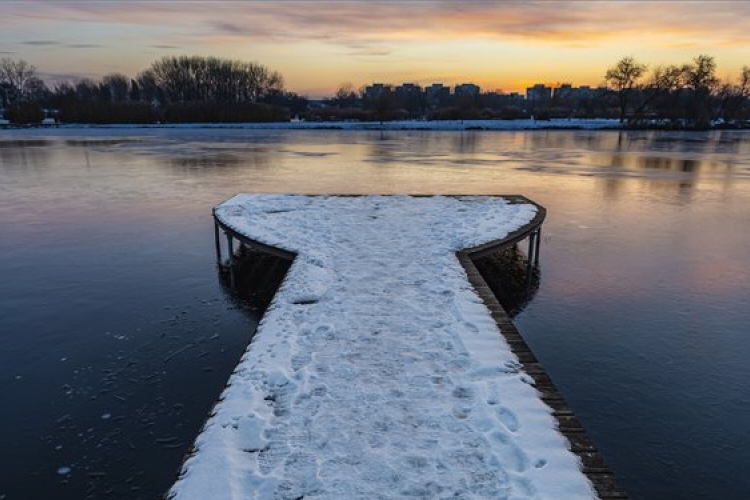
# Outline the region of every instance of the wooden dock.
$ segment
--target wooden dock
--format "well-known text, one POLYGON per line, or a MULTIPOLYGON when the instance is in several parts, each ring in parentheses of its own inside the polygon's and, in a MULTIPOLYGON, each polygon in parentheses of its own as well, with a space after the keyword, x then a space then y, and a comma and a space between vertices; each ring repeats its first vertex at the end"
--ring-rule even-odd
MULTIPOLYGON (((501 239, 457 252, 457 257, 466 274, 471 285, 486 307, 505 340, 522 366, 525 373, 530 376, 542 402, 548 406, 557 422, 558 431, 568 440, 568 448, 580 459, 580 468, 592 484, 598 497, 604 500, 627 499, 627 495, 618 484, 614 474, 556 388, 553 383, 528 346, 475 264, 475 260, 504 250, 527 242, 526 261, 526 272, 529 283, 534 272, 538 271, 542 225, 547 211, 542 207, 522 196, 501 196, 508 202, 522 204, 534 204, 538 210, 531 221, 501 239)), ((296 254, 287 250, 283 250, 251 238, 222 221, 215 213, 215 236, 217 259, 220 266, 228 272, 233 286, 239 279, 238 273, 241 268, 236 251, 243 246, 257 252, 264 252, 289 261, 294 261, 296 254), (226 261, 222 254, 222 232, 226 240, 226 261)))

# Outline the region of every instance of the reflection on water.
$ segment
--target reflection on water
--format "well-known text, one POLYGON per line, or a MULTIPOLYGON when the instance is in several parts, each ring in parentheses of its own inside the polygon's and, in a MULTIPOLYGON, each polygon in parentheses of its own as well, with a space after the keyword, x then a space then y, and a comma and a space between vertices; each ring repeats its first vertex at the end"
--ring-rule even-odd
POLYGON ((36 147, 48 146, 53 144, 53 142, 45 139, 25 139, 21 140, 0 140, 0 150, 5 149, 25 148, 36 147))
POLYGON ((235 282, 233 287, 228 266, 220 266, 219 271, 219 279, 226 294, 241 304, 254 304, 258 310, 265 311, 289 269, 291 265, 291 261, 261 252, 252 250, 240 243, 240 248, 235 250, 236 260, 235 282))
POLYGON ((66 145, 73 147, 105 147, 114 146, 137 143, 142 142, 138 139, 121 138, 107 139, 91 139, 87 138, 85 139, 67 139, 62 142, 66 145))
POLYGON ((236 129, 61 129, 11 131, 0 138, 0 356, 1 421, 0 498, 104 498, 117 494, 129 498, 154 498, 167 489, 183 456, 252 334, 256 318, 225 293, 215 274, 211 207, 239 192, 522 194, 548 208, 541 252, 542 279, 532 302, 517 301, 520 312, 514 321, 633 498, 742 498, 750 489, 747 423, 750 419, 750 316, 750 234, 745 230, 750 214, 750 134, 734 131, 704 133, 551 131, 505 132, 260 131, 236 129))
POLYGON ((491 255, 474 261, 477 268, 497 299, 508 314, 512 318, 519 314, 533 299, 539 289, 541 278, 541 269, 535 266, 529 269, 529 263, 526 254, 519 250, 518 245, 514 245, 510 247, 491 255))

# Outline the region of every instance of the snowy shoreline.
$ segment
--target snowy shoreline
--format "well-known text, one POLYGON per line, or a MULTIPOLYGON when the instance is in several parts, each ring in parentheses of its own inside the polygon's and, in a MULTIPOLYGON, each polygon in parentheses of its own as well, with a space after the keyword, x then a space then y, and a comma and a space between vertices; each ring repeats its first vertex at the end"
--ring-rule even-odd
MULTIPOLYGON (((217 129, 282 130, 443 130, 467 131, 476 130, 498 131, 509 130, 603 130, 620 129, 619 120, 607 119, 563 119, 541 120, 521 119, 523 120, 460 120, 426 121, 411 120, 380 122, 350 122, 346 121, 328 122, 307 122, 303 121, 258 123, 228 123, 214 124, 206 123, 184 124, 160 124, 146 125, 128 124, 96 125, 80 124, 46 125, 38 127, 6 128, 6 130, 30 130, 34 131, 49 130, 106 129, 192 129, 196 128, 217 129)), ((0 127, 7 125, 0 121, 0 127)))
POLYGON ((547 498, 588 499, 597 497, 551 415, 499 331, 491 315, 469 284, 455 252, 499 239, 529 223, 537 213, 534 204, 513 204, 499 197, 467 197, 239 195, 217 207, 216 215, 223 223, 247 237, 298 255, 208 422, 195 443, 195 449, 170 493, 172 499, 225 498, 392 498, 397 497, 547 498))

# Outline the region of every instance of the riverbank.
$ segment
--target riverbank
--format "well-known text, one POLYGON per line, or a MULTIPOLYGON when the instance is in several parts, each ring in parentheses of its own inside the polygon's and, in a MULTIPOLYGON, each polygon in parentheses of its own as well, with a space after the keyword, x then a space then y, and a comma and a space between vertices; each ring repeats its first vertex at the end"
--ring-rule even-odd
POLYGON ((718 123, 708 128, 695 128, 667 123, 622 124, 616 119, 603 119, 561 119, 539 120, 530 119, 504 120, 405 120, 378 122, 340 121, 307 121, 228 123, 168 123, 146 124, 58 124, 51 122, 27 125, 12 125, 6 120, 0 120, 0 130, 103 130, 124 129, 128 130, 151 129, 231 129, 264 130, 344 130, 365 131, 370 130, 393 131, 504 131, 563 130, 592 130, 653 131, 691 131, 748 130, 749 126, 718 123))
POLYGON ((299 121, 260 123, 229 123, 217 124, 205 123, 183 124, 154 124, 150 125, 134 124, 99 125, 77 124, 41 124, 37 126, 25 126, 17 127, 0 121, 0 128, 17 129, 42 129, 53 128, 57 130, 74 129, 152 129, 156 128, 185 129, 197 128, 224 129, 277 130, 281 129, 296 130, 444 130, 550 130, 558 129, 563 130, 577 129, 596 130, 620 128, 619 121, 610 119, 565 119, 537 120, 525 119, 523 120, 458 120, 430 121, 412 120, 377 122, 358 122, 350 121, 315 122, 299 121))

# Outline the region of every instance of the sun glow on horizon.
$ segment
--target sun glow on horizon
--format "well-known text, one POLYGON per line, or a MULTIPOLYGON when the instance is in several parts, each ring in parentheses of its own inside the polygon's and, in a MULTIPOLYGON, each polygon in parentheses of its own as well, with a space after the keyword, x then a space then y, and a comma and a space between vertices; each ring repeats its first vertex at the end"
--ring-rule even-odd
POLYGON ((716 57, 719 77, 736 78, 742 66, 750 64, 746 48, 750 43, 750 3, 719 1, 708 4, 669 1, 643 2, 633 1, 601 2, 559 1, 490 3, 486 2, 376 1, 316 2, 314 6, 304 2, 227 2, 111 1, 103 2, 26 0, 4 2, 6 23, 0 37, 0 57, 23 58, 49 77, 102 76, 116 71, 133 77, 160 57, 174 55, 205 55, 255 61, 283 74, 287 89, 314 97, 333 94, 340 84, 351 81, 355 88, 376 82, 395 84, 410 82, 426 85, 439 82, 449 86, 472 81, 486 90, 524 91, 527 86, 538 83, 598 86, 603 82, 605 70, 623 56, 630 55, 650 66, 687 63, 701 53, 716 57))

